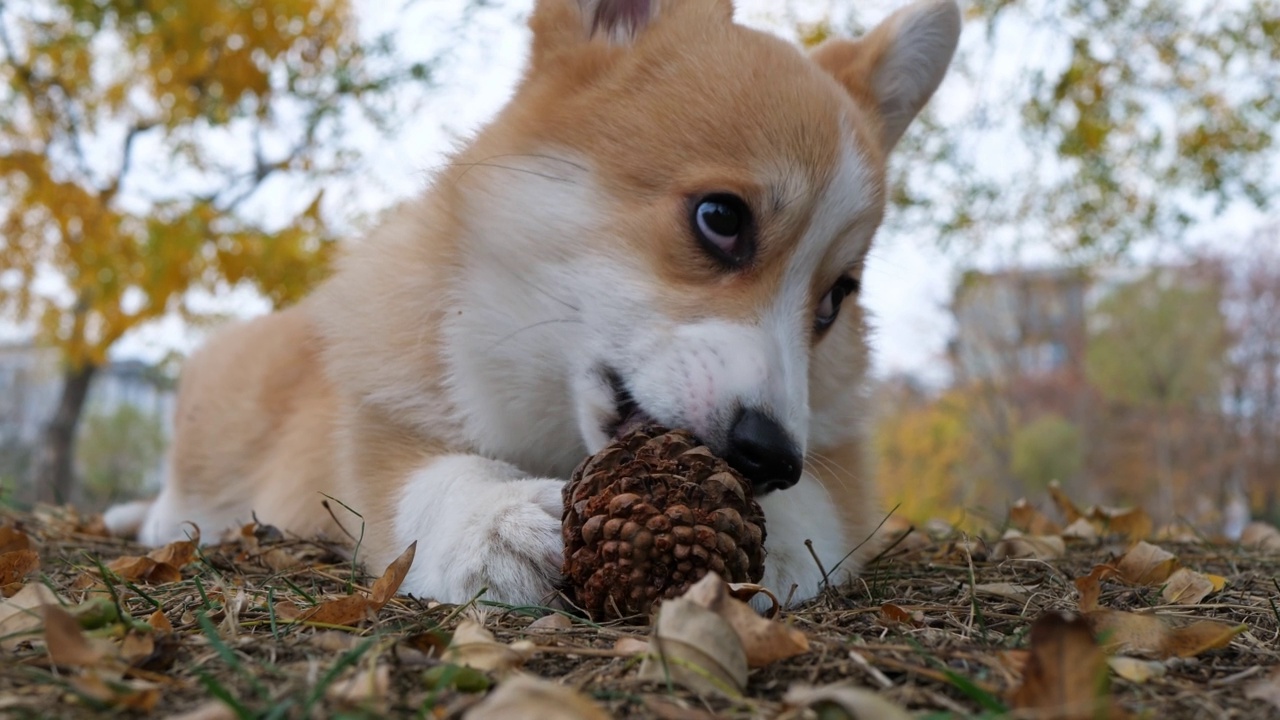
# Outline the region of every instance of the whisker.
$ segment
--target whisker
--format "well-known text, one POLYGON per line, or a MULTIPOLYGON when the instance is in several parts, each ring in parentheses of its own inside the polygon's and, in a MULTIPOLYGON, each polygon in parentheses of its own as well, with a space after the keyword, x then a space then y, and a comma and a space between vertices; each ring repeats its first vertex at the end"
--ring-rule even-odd
POLYGON ((577 318, 554 318, 533 323, 522 327, 510 333, 496 341, 485 350, 486 353, 491 352, 498 347, 521 333, 541 327, 550 325, 582 323, 582 320, 577 318))

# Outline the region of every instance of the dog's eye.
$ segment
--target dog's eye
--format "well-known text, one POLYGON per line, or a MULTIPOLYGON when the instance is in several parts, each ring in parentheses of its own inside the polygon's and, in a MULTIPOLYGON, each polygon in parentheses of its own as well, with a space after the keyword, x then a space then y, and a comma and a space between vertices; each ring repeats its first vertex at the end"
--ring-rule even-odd
POLYGON ((841 304, 849 296, 858 292, 860 283, 858 279, 847 275, 842 277, 836 282, 819 303, 815 315, 815 331, 821 333, 830 327, 837 318, 841 304))
POLYGON ((741 265, 749 261, 753 250, 749 235, 750 223, 750 213, 744 201, 735 195, 725 194, 716 194, 705 197, 698 201, 694 208, 692 224, 699 241, 707 251, 719 260, 733 266, 741 265))

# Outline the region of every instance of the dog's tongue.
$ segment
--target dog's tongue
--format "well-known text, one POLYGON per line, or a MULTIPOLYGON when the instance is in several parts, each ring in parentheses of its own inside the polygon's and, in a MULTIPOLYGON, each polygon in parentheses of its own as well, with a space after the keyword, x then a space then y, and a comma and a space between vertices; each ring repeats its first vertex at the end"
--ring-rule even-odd
POLYGON ((622 437, 641 428, 656 423, 653 419, 645 413, 637 409, 633 409, 621 420, 615 432, 615 437, 622 437))

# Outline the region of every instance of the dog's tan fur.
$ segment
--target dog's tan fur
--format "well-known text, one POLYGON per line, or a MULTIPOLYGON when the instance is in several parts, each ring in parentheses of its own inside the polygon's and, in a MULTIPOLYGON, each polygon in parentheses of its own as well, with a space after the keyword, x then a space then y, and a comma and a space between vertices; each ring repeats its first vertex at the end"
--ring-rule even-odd
MULTIPOLYGON (((828 213, 841 157, 860 158, 857 213, 839 219, 833 235, 848 242, 823 242, 807 291, 815 304, 843 271, 857 274, 883 210, 885 162, 889 151, 934 86, 913 93, 908 108, 886 102, 884 74, 906 15, 897 16, 860 41, 831 41, 807 58, 776 38, 732 24, 728 0, 662 0, 645 28, 612 27, 610 39, 588 33, 590 13, 636 0, 540 0, 530 23, 535 36, 529 67, 512 101, 438 176, 426 197, 403 207, 366 241, 350 248, 325 286, 298 306, 225 330, 189 359, 181 379, 171 477, 149 519, 152 541, 162 541, 183 518, 224 527, 256 517, 293 533, 341 538, 364 529, 361 554, 376 573, 410 541, 392 520, 406 501, 406 480, 442 456, 494 457, 528 473, 564 478, 589 447, 532 437, 502 441, 475 436, 465 392, 456 388, 457 334, 467 327, 469 278, 482 268, 513 262, 511 283, 520 286, 525 260, 541 253, 572 253, 555 232, 496 240, 484 222, 489 205, 525 191, 508 172, 559 174, 572 179, 551 201, 571 205, 585 193, 581 214, 609 236, 576 238, 573 243, 609 243, 619 267, 655 285, 653 313, 676 322, 698 323, 709 311, 726 323, 753 324, 784 290, 817 214, 828 213), (761 243, 757 260, 741 272, 725 273, 689 237, 686 198, 707 189, 738 194, 756 209, 761 243), (336 504, 321 505, 325 495, 341 500, 361 515, 356 519, 336 504)), ((864 467, 861 388, 867 367, 866 326, 859 303, 849 300, 828 334, 809 339, 808 425, 813 428, 806 467, 838 510, 842 530, 831 544, 850 549, 867 538, 880 518, 873 485, 864 467)), ((770 563, 801 563, 804 547, 771 548, 770 563)), ((944 37, 928 52, 950 54, 955 39, 944 37)), ((934 2, 927 12, 950 14, 955 6, 934 2)), ((845 567, 853 570, 872 546, 868 544, 845 567)))

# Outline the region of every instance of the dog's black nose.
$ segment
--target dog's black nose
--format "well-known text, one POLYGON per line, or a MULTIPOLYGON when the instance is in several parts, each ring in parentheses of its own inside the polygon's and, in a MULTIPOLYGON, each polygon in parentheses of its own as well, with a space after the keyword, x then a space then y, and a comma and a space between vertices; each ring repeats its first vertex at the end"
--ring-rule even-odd
POLYGON ((730 431, 726 461, 751 482, 755 493, 760 494, 788 488, 796 484, 800 478, 803 466, 803 461, 795 443, 779 423, 766 414, 756 409, 745 409, 738 414, 730 431))

